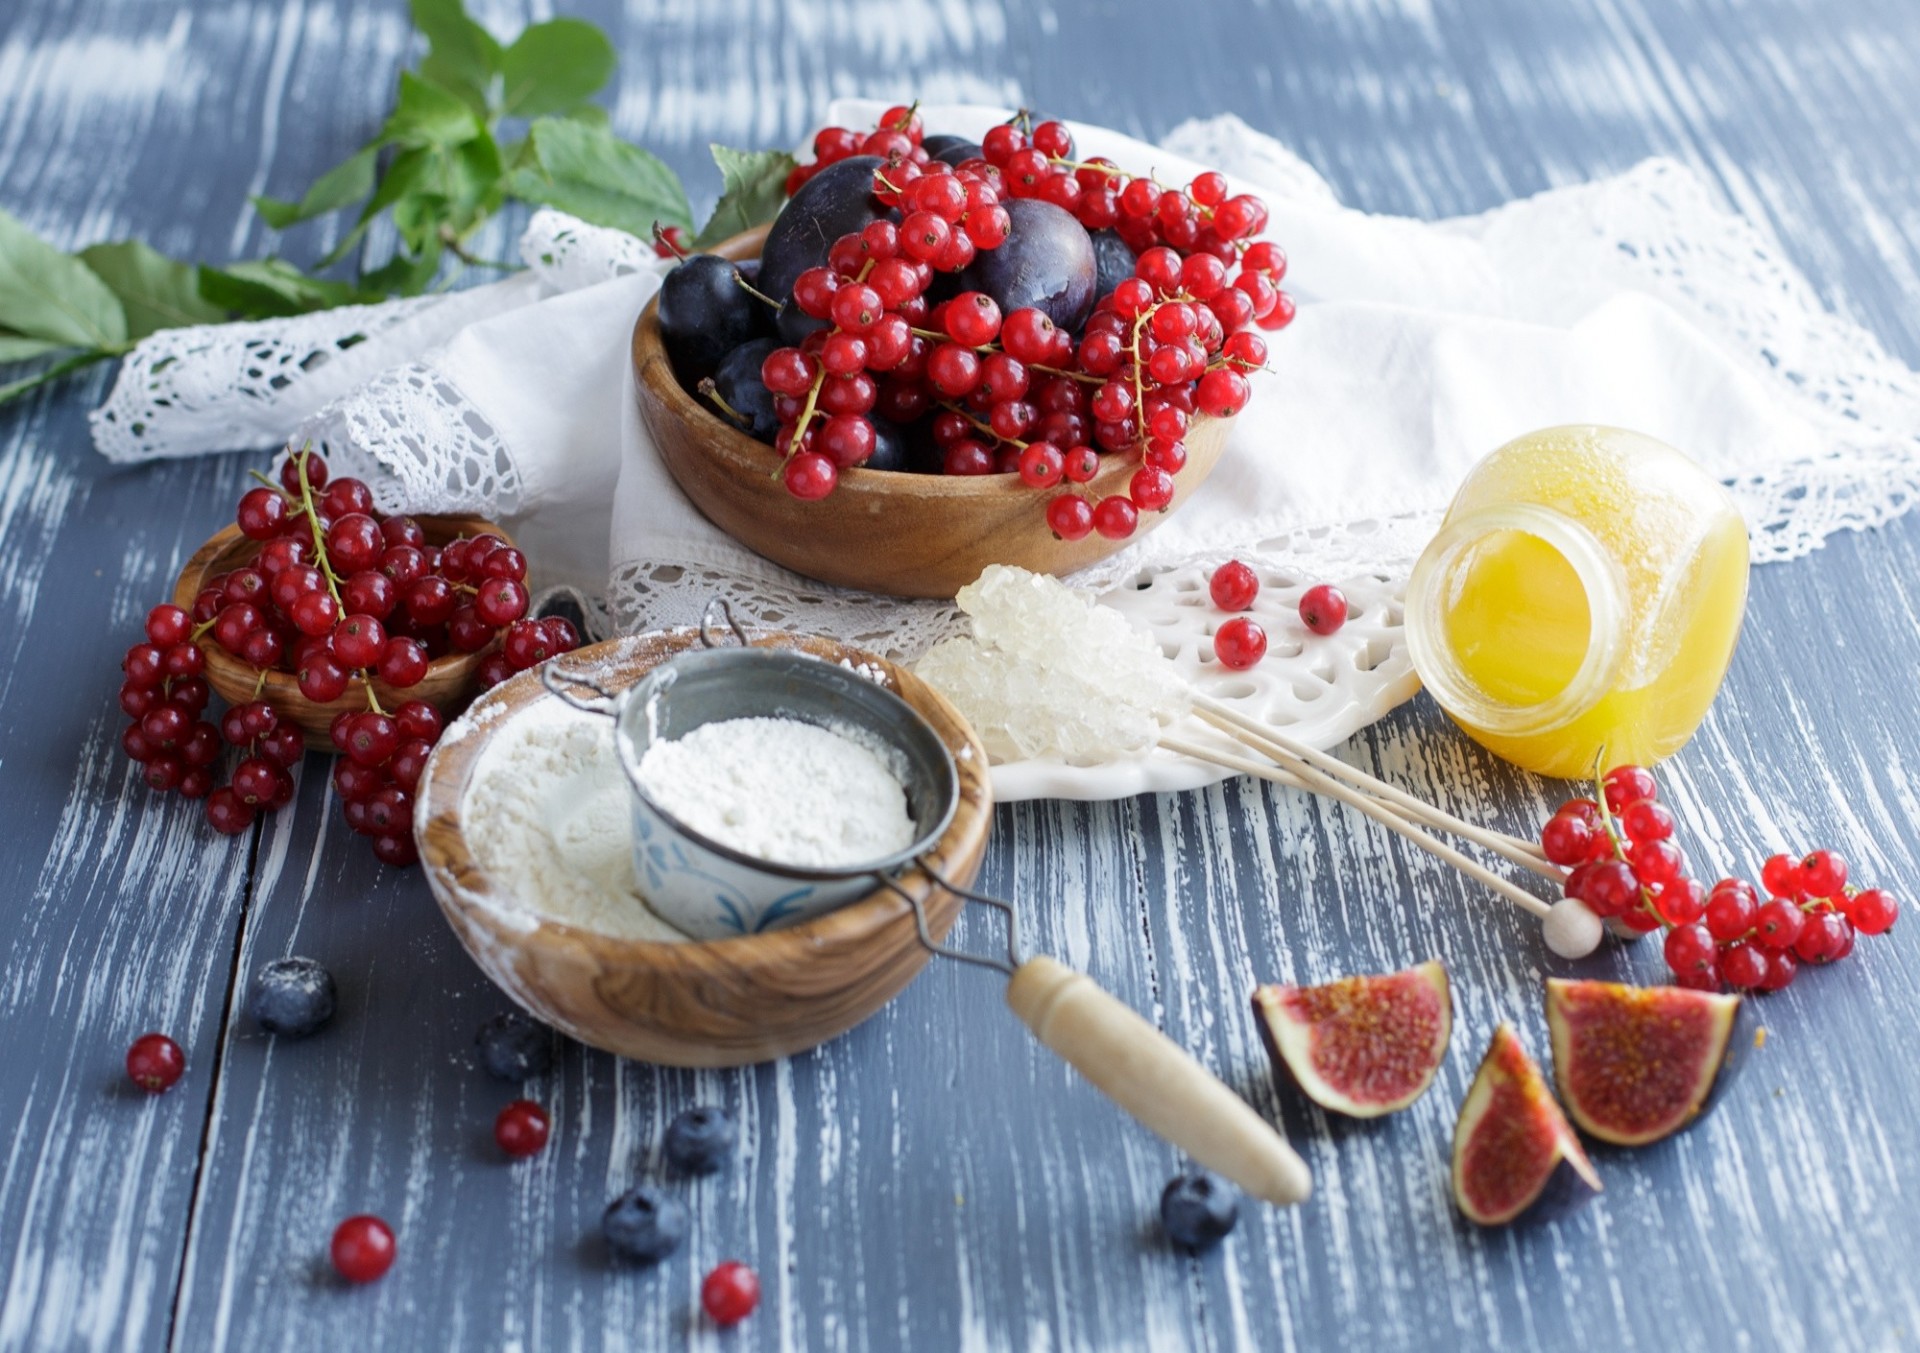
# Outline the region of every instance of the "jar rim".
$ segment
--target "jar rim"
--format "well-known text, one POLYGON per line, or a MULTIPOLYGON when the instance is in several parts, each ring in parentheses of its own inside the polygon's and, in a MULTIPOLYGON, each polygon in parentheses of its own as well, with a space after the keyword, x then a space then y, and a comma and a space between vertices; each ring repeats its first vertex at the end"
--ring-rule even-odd
POLYGON ((1620 565, 1585 525, 1557 509, 1534 503, 1512 503, 1473 511, 1447 524, 1427 545, 1408 580, 1406 627, 1411 659, 1421 681, 1446 711, 1471 728, 1498 735, 1519 736, 1549 733, 1563 727, 1590 710, 1611 688, 1625 657, 1628 610, 1626 579, 1620 565), (1563 688, 1537 704, 1518 704, 1491 697, 1464 669, 1444 636, 1448 583, 1463 555, 1487 537, 1504 530, 1529 535, 1550 546, 1571 567, 1586 596, 1589 613, 1588 645, 1581 664, 1563 688))

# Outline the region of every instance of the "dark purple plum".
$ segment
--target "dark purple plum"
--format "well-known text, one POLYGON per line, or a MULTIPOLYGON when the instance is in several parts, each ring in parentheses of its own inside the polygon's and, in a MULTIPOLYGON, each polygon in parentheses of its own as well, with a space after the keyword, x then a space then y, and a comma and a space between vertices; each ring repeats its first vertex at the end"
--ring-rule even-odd
POLYGON ((669 271, 660 288, 657 313, 664 344, 681 381, 691 384, 713 373, 725 355, 742 344, 768 332, 771 316, 767 306, 744 289, 736 264, 713 254, 696 254, 669 271))
POLYGON ((984 152, 978 143, 961 136, 943 134, 925 137, 922 144, 930 157, 956 167, 965 160, 983 157, 984 152))
POLYGON ((888 420, 869 415, 875 434, 875 448, 863 466, 869 469, 887 471, 901 471, 908 468, 908 444, 901 428, 888 420))
POLYGON ((834 163, 810 178, 782 209, 769 232, 761 253, 760 289, 774 300, 787 303, 778 320, 779 331, 789 344, 798 344, 808 333, 825 326, 791 304, 793 283, 804 270, 823 265, 834 241, 888 215, 888 209, 872 196, 872 173, 882 162, 874 156, 852 156, 834 163))
POLYGON ((1133 276, 1137 262, 1137 256, 1115 230, 1103 229, 1091 233, 1096 265, 1095 303, 1109 294, 1121 283, 1133 276))
POLYGON ((771 444, 778 430, 778 420, 773 408, 773 398, 761 378, 761 368, 766 358, 778 345, 778 339, 760 337, 734 348, 720 363, 713 376, 713 391, 726 407, 747 421, 742 426, 723 409, 716 407, 714 413, 757 439, 771 444))
POLYGON ((1059 327, 1077 334, 1094 305, 1097 269, 1093 243, 1086 229, 1065 209, 1039 199, 1015 199, 1004 203, 1012 222, 1012 235, 996 249, 980 252, 973 263, 960 274, 960 290, 982 290, 998 303, 1004 315, 1025 307, 1039 307, 1059 327))

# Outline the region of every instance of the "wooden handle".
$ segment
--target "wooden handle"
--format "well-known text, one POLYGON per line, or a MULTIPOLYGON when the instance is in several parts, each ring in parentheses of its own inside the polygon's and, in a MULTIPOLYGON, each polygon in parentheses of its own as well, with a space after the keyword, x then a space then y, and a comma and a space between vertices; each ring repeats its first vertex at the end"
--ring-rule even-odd
POLYGON ((1016 971, 1007 990, 1007 1003, 1043 1044, 1055 1052, 1140 1123, 1252 1195, 1281 1206, 1300 1202, 1311 1193, 1311 1176, 1306 1165, 1281 1136, 1243 1100, 1169 1038, 1090 979, 1046 956, 1031 958, 1016 971))

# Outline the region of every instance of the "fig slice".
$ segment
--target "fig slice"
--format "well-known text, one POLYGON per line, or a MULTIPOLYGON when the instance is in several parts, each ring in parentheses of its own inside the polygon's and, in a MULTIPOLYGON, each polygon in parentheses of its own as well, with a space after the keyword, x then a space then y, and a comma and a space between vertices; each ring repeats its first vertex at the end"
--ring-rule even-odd
POLYGON ((1605 1142, 1625 1146, 1649 1145, 1685 1128, 1705 1112, 1720 1081, 1742 1003, 1740 997, 1672 987, 1641 988, 1605 982, 1548 979, 1546 1005, 1557 1085, 1570 1116, 1583 1132, 1605 1142))
POLYGON ((1289 1077, 1316 1105, 1355 1118, 1373 1118, 1406 1108, 1428 1089, 1448 1047, 1451 1028, 1450 988, 1445 965, 1434 959, 1398 973, 1349 977, 1314 987, 1262 986, 1253 992, 1254 1009, 1277 1075, 1289 1077))
POLYGON ((1482 1226, 1504 1225, 1520 1219, 1547 1220, 1580 1207, 1603 1189, 1600 1181, 1537 1064, 1527 1055, 1511 1025, 1499 1025, 1458 1114, 1453 1144, 1452 1187, 1457 1206, 1468 1219, 1482 1226))

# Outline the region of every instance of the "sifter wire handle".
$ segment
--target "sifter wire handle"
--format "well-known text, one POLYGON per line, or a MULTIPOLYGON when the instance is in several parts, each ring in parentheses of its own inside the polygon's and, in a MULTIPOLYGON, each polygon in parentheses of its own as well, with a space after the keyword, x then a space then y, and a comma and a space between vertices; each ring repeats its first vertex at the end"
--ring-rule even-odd
POLYGON ((1046 956, 1033 956, 1017 967, 1006 992, 1007 1003, 1041 1043, 1077 1069, 1091 1083, 1144 1126, 1254 1196, 1279 1205, 1297 1204, 1310 1194, 1313 1180, 1305 1163, 1278 1132, 1236 1094, 1152 1024, 1087 977, 1046 956))

